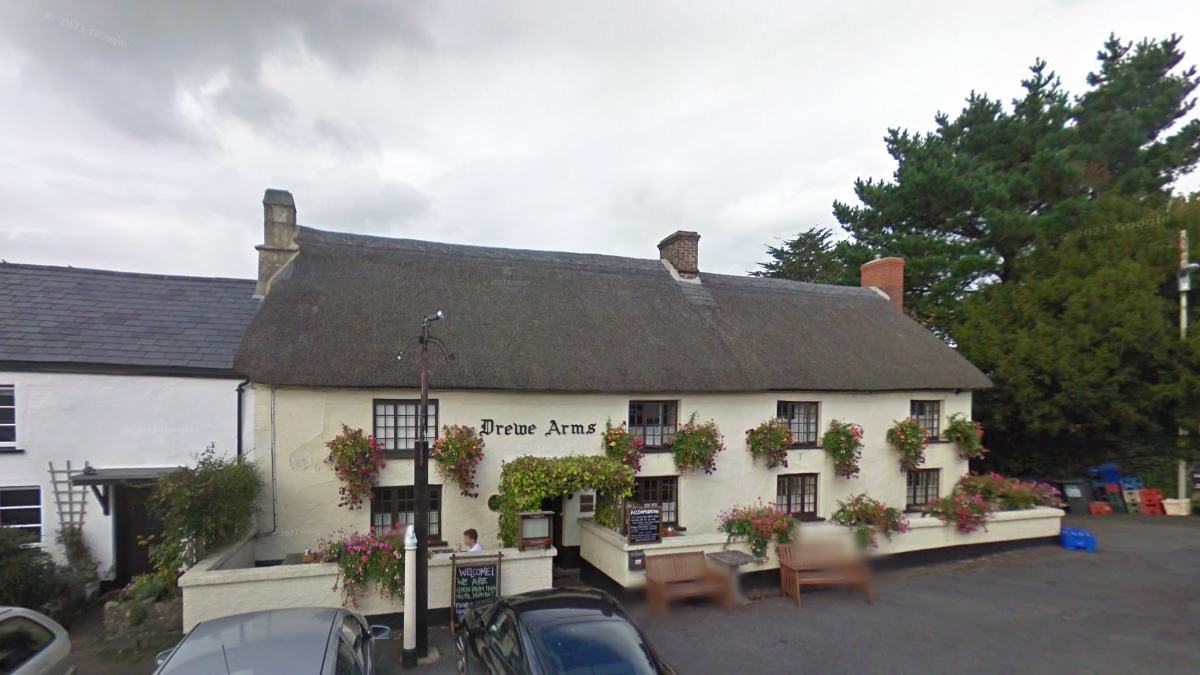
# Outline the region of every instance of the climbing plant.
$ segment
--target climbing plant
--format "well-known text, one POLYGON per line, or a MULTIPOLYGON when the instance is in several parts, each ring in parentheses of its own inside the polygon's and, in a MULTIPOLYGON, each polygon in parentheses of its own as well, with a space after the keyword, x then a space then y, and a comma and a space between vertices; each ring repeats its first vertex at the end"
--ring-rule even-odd
POLYGON ((599 526, 614 527, 620 523, 622 500, 632 495, 634 474, 630 467, 618 460, 605 456, 570 456, 554 458, 523 456, 503 464, 498 492, 500 504, 499 515, 499 536, 505 548, 515 546, 518 538, 518 516, 520 512, 541 510, 542 499, 588 490, 597 492, 593 519, 599 526))

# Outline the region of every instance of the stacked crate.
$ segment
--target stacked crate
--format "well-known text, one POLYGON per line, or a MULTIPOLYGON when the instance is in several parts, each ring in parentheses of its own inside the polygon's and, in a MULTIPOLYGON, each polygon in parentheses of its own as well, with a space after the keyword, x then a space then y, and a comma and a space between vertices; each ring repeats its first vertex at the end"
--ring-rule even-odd
POLYGON ((1138 477, 1127 477, 1120 480, 1121 493, 1127 509, 1128 513, 1143 513, 1141 496, 1141 492, 1144 487, 1144 483, 1142 479, 1138 477))
POLYGON ((1142 512, 1148 515, 1165 515, 1165 510, 1163 504, 1163 495, 1161 490, 1153 489, 1140 489, 1139 494, 1142 507, 1142 512))

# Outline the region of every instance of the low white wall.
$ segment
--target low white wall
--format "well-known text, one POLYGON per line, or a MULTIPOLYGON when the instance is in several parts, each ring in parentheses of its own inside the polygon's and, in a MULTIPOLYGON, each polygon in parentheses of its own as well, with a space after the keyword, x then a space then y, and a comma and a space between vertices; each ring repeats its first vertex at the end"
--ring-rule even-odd
MULTIPOLYGON (((963 534, 934 517, 910 517, 910 532, 894 535, 891 542, 879 536, 879 548, 869 552, 869 555, 884 555, 937 548, 1056 536, 1060 533, 1064 511, 1050 508, 993 513, 985 531, 963 534)), ((647 556, 691 551, 716 552, 726 548, 750 553, 745 541, 736 541, 726 546, 726 536, 722 534, 685 535, 664 538, 662 544, 632 545, 612 530, 595 524, 591 519, 580 519, 581 541, 581 557, 625 588, 644 586, 644 572, 628 570, 628 551, 643 550, 647 556)), ((805 523, 800 526, 799 539, 845 539, 848 544, 852 535, 849 528, 829 523, 805 523)), ((745 573, 779 568, 778 558, 772 544, 765 561, 742 566, 741 572, 745 573)))
MULTIPOLYGON (((334 590, 338 567, 332 563, 319 563, 253 568, 254 541, 252 534, 213 554, 184 574, 179 581, 183 597, 183 631, 188 631, 200 622, 246 612, 297 607, 336 607, 342 604, 341 590, 334 590), (235 563, 248 565, 241 568, 234 567, 235 563)), ((501 594, 507 596, 552 587, 552 558, 558 552, 551 548, 534 550, 502 549, 501 594)), ((437 554, 429 560, 429 609, 449 608, 451 604, 451 554, 437 554)), ((403 610, 402 600, 394 601, 372 592, 359 599, 358 611, 366 615, 396 613, 403 610)))

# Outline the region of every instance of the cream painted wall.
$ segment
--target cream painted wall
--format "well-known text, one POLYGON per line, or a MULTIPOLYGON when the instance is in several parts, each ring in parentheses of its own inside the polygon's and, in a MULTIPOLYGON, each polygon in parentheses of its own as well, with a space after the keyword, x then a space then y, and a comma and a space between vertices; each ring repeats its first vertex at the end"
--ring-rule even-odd
MULTIPOLYGON (((191 457, 213 442, 218 454, 232 456, 236 450, 236 379, 222 379, 24 372, 0 372, 0 384, 15 387, 17 447, 25 450, 24 454, 0 454, 0 487, 41 487, 43 542, 59 560, 63 559, 54 538, 60 524, 47 463, 63 469, 69 459, 73 469, 82 469, 85 461, 98 468, 160 467, 189 464, 191 457)), ((104 573, 115 563, 113 517, 104 515, 100 504, 89 490, 84 525, 84 535, 104 573)), ((253 393, 246 387, 246 451, 251 450, 249 433, 253 427, 250 415, 253 393)))
MULTIPOLYGON (((433 391, 430 397, 439 400, 439 425, 458 424, 479 428, 484 417, 500 425, 515 423, 537 425, 533 435, 485 435, 485 458, 476 471, 481 495, 478 499, 464 498, 452 484, 443 490, 443 536, 453 544, 465 528, 475 527, 487 549, 498 546, 496 515, 487 509, 486 497, 497 489, 502 461, 522 455, 556 456, 599 453, 605 420, 626 421, 629 400, 678 400, 681 423, 695 410, 699 420, 715 419, 725 436, 726 450, 718 457, 716 474, 680 477, 680 518, 689 535, 715 532, 718 512, 733 505, 775 500, 776 476, 785 473, 819 472, 819 516, 828 516, 838 500, 863 491, 891 505, 904 507, 906 481, 895 452, 886 443, 884 434, 893 421, 907 417, 912 398, 944 400, 943 416, 971 412, 971 394, 946 392, 682 394, 570 394, 472 391, 433 391), (861 476, 855 480, 833 476, 832 463, 820 449, 792 451, 789 468, 769 470, 752 462, 744 443, 745 431, 774 415, 778 400, 820 401, 819 425, 822 432, 833 418, 862 424, 865 434, 861 476), (594 434, 546 435, 551 422, 597 426, 594 434)), ((320 389, 255 385, 255 443, 260 461, 268 467, 268 452, 274 447, 277 479, 277 522, 274 533, 259 537, 257 559, 277 559, 316 545, 318 539, 341 527, 369 528, 369 511, 337 508, 339 483, 325 462, 325 443, 339 433, 342 423, 372 431, 373 399, 416 399, 420 393, 409 390, 320 389)), ((946 494, 968 467, 950 443, 929 445, 925 467, 942 469, 941 492, 946 494)), ((412 485, 412 460, 391 460, 381 474, 380 485, 412 485)), ((670 454, 647 454, 639 476, 678 475, 670 454)), ((565 546, 580 545, 577 497, 566 502, 565 546)), ((269 533, 273 525, 269 484, 260 503, 260 531, 269 533)), ((431 470, 431 483, 442 483, 441 477, 431 470)))
MULTIPOLYGON (((314 606, 335 607, 342 604, 341 592, 334 590, 337 573, 336 564, 318 563, 252 568, 256 545, 253 537, 247 536, 202 561, 184 574, 179 582, 183 597, 183 629, 185 633, 200 622, 251 611, 314 606)), ((524 550, 502 549, 501 594, 506 596, 552 587, 552 563, 555 549, 524 550)), ((451 603, 451 555, 436 555, 429 562, 429 607, 433 609, 448 608, 451 603)), ((372 592, 361 597, 356 611, 369 615, 403 612, 403 600, 393 600, 372 592)))

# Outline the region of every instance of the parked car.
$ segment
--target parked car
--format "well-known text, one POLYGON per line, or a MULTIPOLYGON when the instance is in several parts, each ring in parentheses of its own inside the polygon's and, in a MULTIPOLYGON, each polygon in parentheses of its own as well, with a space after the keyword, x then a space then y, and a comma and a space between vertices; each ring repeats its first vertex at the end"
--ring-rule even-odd
POLYGON ((211 675, 215 673, 277 673, 323 675, 374 675, 374 640, 391 638, 390 629, 385 626, 369 626, 361 615, 341 608, 298 608, 261 611, 236 615, 199 623, 174 648, 158 654, 156 675, 211 675))
POLYGON ((72 675, 76 669, 67 663, 71 652, 71 642, 68 633, 59 623, 38 612, 23 608, 0 606, 0 675, 72 675))
POLYGON ((675 671, 659 657, 644 635, 619 603, 609 595, 600 591, 555 589, 516 595, 466 610, 455 631, 455 656, 460 675, 665 675, 674 675, 675 671))

